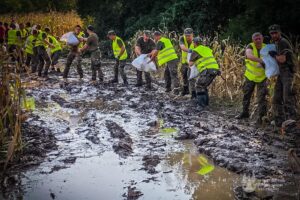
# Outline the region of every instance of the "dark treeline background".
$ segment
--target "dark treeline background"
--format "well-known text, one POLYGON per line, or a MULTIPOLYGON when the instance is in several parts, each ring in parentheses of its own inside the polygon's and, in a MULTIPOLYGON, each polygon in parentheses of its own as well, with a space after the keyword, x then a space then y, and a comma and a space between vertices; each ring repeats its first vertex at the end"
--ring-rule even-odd
POLYGON ((300 26, 300 0, 235 0, 165 0, 161 1, 145 0, 41 0, 1 0, 0 5, 0 12, 3 13, 13 12, 17 13, 21 12, 44 11, 54 10, 59 11, 77 10, 81 17, 90 19, 92 17, 98 33, 103 37, 109 29, 115 29, 119 35, 127 38, 131 37, 138 29, 165 29, 179 32, 181 33, 185 27, 192 27, 197 33, 204 34, 212 34, 216 32, 220 33, 222 37, 230 36, 235 39, 243 41, 248 41, 253 32, 260 31, 267 34, 267 29, 270 24, 276 23, 281 25, 284 32, 287 34, 299 35, 298 30, 300 26))

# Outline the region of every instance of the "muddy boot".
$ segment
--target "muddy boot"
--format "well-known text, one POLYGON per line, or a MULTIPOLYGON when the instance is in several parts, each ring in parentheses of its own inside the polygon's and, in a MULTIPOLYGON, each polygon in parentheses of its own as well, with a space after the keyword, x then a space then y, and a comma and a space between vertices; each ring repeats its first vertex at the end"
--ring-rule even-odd
POLYGON ((255 126, 258 128, 262 126, 263 124, 263 122, 262 117, 258 117, 255 123, 255 126))
POLYGON ((174 88, 172 92, 174 95, 179 95, 180 91, 180 88, 174 88))
POLYGON ((167 87, 165 90, 166 94, 167 93, 172 91, 170 87, 167 87))
POLYGON ((205 92, 198 92, 197 95, 196 99, 197 97, 197 105, 199 105, 199 106, 204 108, 205 107, 207 106, 207 102, 208 102, 207 96, 205 92))
POLYGON ((189 90, 188 86, 184 86, 182 91, 181 92, 181 96, 184 96, 189 94, 189 90))
POLYGON ((123 82, 124 85, 127 86, 128 86, 129 83, 128 82, 126 78, 123 82))
POLYGON ((191 99, 196 99, 197 95, 196 96, 196 91, 192 91, 191 95, 191 99))
POLYGON ((236 117, 236 119, 245 119, 250 117, 249 112, 245 111, 244 110, 241 114, 236 117))

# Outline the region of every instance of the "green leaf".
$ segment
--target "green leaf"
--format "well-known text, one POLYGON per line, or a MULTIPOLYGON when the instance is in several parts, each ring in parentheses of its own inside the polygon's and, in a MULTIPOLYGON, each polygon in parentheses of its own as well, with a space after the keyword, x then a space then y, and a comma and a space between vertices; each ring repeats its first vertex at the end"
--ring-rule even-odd
POLYGON ((208 160, 202 155, 201 154, 198 158, 198 160, 201 166, 205 166, 208 165, 208 160))
POLYGON ((29 97, 25 98, 22 102, 21 107, 26 109, 27 111, 31 110, 35 110, 35 99, 32 97, 29 97))
POLYGON ((213 171, 215 167, 212 165, 209 164, 204 166, 198 171, 197 170, 197 174, 201 175, 205 175, 213 171))
POLYGON ((161 133, 170 134, 172 133, 176 133, 177 131, 177 129, 175 128, 164 128, 160 130, 161 133))

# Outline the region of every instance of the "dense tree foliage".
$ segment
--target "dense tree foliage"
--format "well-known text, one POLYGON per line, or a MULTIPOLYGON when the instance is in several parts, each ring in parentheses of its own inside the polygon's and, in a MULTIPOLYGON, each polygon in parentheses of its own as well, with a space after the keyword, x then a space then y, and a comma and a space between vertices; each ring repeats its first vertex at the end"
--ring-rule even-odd
POLYGON ((105 36, 105 33, 110 29, 114 29, 122 36, 127 38, 131 36, 139 29, 166 29, 179 32, 182 32, 185 27, 192 27, 197 33, 204 34, 210 34, 218 32, 225 37, 230 36, 243 41, 248 40, 252 32, 257 31, 267 33, 267 29, 270 24, 276 23, 281 25, 284 32, 296 35, 300 24, 299 16, 300 10, 300 1, 290 0, 281 1, 267 0, 167 0, 162 1, 142 0, 76 0, 2 0, 0 4, 0 12, 19 12, 42 11, 54 10, 61 11, 76 9, 82 17, 89 19, 87 23, 93 22, 101 36, 105 36))

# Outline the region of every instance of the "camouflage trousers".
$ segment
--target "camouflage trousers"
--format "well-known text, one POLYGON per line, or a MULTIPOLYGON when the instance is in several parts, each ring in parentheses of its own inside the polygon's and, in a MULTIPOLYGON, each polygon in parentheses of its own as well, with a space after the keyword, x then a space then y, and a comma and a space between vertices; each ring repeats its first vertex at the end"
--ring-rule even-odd
POLYGON ((172 60, 168 62, 167 62, 164 73, 165 85, 166 89, 178 89, 180 87, 178 75, 177 68, 178 60, 176 59, 177 60, 172 60))
POLYGON ((202 71, 199 75, 196 81, 195 88, 197 93, 199 93, 207 91, 207 88, 212 82, 216 77, 218 74, 218 70, 212 69, 207 69, 203 71, 202 71))
POLYGON ((279 122, 276 124, 281 124, 283 121, 297 117, 296 104, 295 93, 293 90, 293 82, 294 74, 289 68, 285 68, 280 70, 280 74, 277 78, 277 81, 274 89, 273 104, 275 121, 279 122))
POLYGON ((51 55, 51 66, 55 66, 58 62, 58 60, 61 54, 61 50, 60 50, 53 52, 51 55))
POLYGON ((143 72, 145 77, 147 87, 151 87, 151 81, 152 81, 150 72, 145 72, 137 70, 136 69, 137 75, 137 85, 142 85, 143 83, 143 72))
POLYGON ((267 91, 267 83, 266 79, 263 81, 259 83, 258 83, 251 81, 245 77, 245 81, 243 87, 243 94, 244 92, 243 101, 243 113, 249 113, 249 111, 250 101, 254 91, 255 87, 257 87, 257 96, 258 110, 258 114, 260 118, 266 115, 267 109, 267 105, 266 96, 268 92, 267 91))
POLYGON ((190 66, 189 68, 188 64, 182 64, 181 68, 180 72, 181 71, 182 80, 183 84, 183 88, 189 88, 189 90, 190 94, 195 91, 195 85, 196 79, 193 79, 189 80, 190 72, 190 66))
POLYGON ((35 56, 32 54, 26 53, 26 56, 25 65, 28 67, 31 65, 34 59, 33 57, 35 56))
POLYGON ((48 75, 48 72, 51 62, 50 58, 44 46, 39 46, 37 47, 36 48, 37 53, 38 67, 38 76, 42 76, 42 71, 43 73, 43 75, 46 76, 48 75), (44 73, 43 71, 44 69, 44 73))
POLYGON ((118 81, 119 72, 120 70, 120 74, 125 84, 126 81, 127 83, 127 77, 125 72, 126 60, 117 60, 114 66, 114 80, 118 81))
POLYGON ((83 71, 81 65, 81 61, 82 59, 80 54, 76 52, 70 52, 67 57, 67 60, 65 68, 63 74, 63 78, 67 78, 69 73, 70 68, 73 61, 75 60, 76 64, 76 68, 78 73, 81 79, 82 77, 83 79, 83 71))
POLYGON ((96 80, 97 76, 98 73, 98 77, 100 81, 103 81, 104 76, 101 68, 101 54, 99 50, 98 50, 91 52, 91 64, 92 76, 92 80, 96 80))

